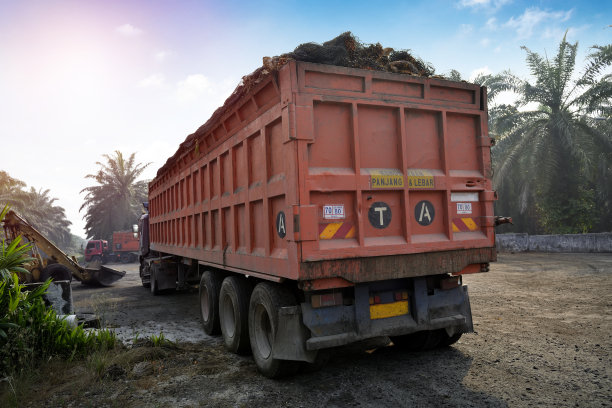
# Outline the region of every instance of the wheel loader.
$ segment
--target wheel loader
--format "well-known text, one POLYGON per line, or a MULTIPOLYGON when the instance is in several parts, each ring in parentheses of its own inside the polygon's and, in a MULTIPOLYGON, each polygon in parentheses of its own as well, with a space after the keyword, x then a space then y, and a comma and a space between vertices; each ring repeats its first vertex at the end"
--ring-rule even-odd
POLYGON ((12 210, 7 213, 2 221, 5 234, 8 240, 13 240, 20 235, 32 245, 32 256, 33 260, 24 266, 30 273, 19 277, 22 282, 27 283, 43 282, 50 278, 56 281, 71 281, 73 277, 84 284, 96 286, 110 286, 115 282, 125 276, 125 272, 116 270, 103 266, 98 262, 89 264, 85 267, 80 266, 74 257, 68 256, 26 221, 12 210))

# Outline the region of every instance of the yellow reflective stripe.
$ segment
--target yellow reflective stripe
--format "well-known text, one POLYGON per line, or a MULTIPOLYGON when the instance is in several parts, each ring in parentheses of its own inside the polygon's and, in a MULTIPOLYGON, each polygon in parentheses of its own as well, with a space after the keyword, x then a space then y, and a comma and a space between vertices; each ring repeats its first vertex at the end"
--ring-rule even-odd
POLYGON ((345 238, 353 238, 355 235, 355 227, 353 226, 346 235, 345 238))
POLYGON ((462 218, 462 220, 466 226, 467 226, 470 231, 473 231, 478 229, 478 227, 472 218, 462 218))
POLYGON ((373 321, 373 319, 379 319, 397 316, 408 314, 409 309, 408 304, 408 300, 404 301, 400 301, 391 303, 370 305, 370 317, 373 321))
POLYGON ((452 223, 452 231, 455 232, 460 232, 459 228, 454 224, 456 223, 452 223))
POLYGON ((335 234, 342 225, 344 223, 331 223, 327 225, 327 227, 321 233, 319 237, 321 239, 332 239, 335 234))

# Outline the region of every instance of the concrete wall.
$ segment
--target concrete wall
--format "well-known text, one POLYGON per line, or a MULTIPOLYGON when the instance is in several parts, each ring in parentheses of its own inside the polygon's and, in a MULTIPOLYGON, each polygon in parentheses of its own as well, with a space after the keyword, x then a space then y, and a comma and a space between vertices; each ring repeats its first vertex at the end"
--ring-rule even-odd
POLYGON ((523 252, 527 251, 544 252, 612 252, 612 233, 575 234, 553 235, 531 235, 524 233, 496 234, 496 245, 498 250, 504 252, 523 252))

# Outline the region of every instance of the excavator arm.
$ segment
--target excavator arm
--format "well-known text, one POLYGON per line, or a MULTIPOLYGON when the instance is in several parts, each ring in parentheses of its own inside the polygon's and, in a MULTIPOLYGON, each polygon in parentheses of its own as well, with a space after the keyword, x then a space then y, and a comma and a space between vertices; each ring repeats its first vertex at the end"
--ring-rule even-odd
POLYGON ((98 264, 96 268, 84 268, 62 251, 42 234, 13 211, 9 211, 2 222, 9 239, 14 239, 20 235, 27 239, 31 244, 36 246, 40 252, 41 251, 54 263, 64 265, 71 273, 74 278, 86 284, 108 286, 125 276, 125 272, 115 270, 98 264))

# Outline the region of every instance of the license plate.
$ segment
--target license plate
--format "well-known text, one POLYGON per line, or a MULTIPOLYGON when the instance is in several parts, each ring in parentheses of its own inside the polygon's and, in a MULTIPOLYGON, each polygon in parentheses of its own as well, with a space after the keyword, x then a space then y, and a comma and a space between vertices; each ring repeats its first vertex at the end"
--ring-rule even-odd
POLYGON ((398 316, 405 315, 409 313, 409 308, 408 301, 406 300, 404 301, 399 301, 391 303, 370 305, 370 317, 372 320, 376 319, 380 319, 398 316))

